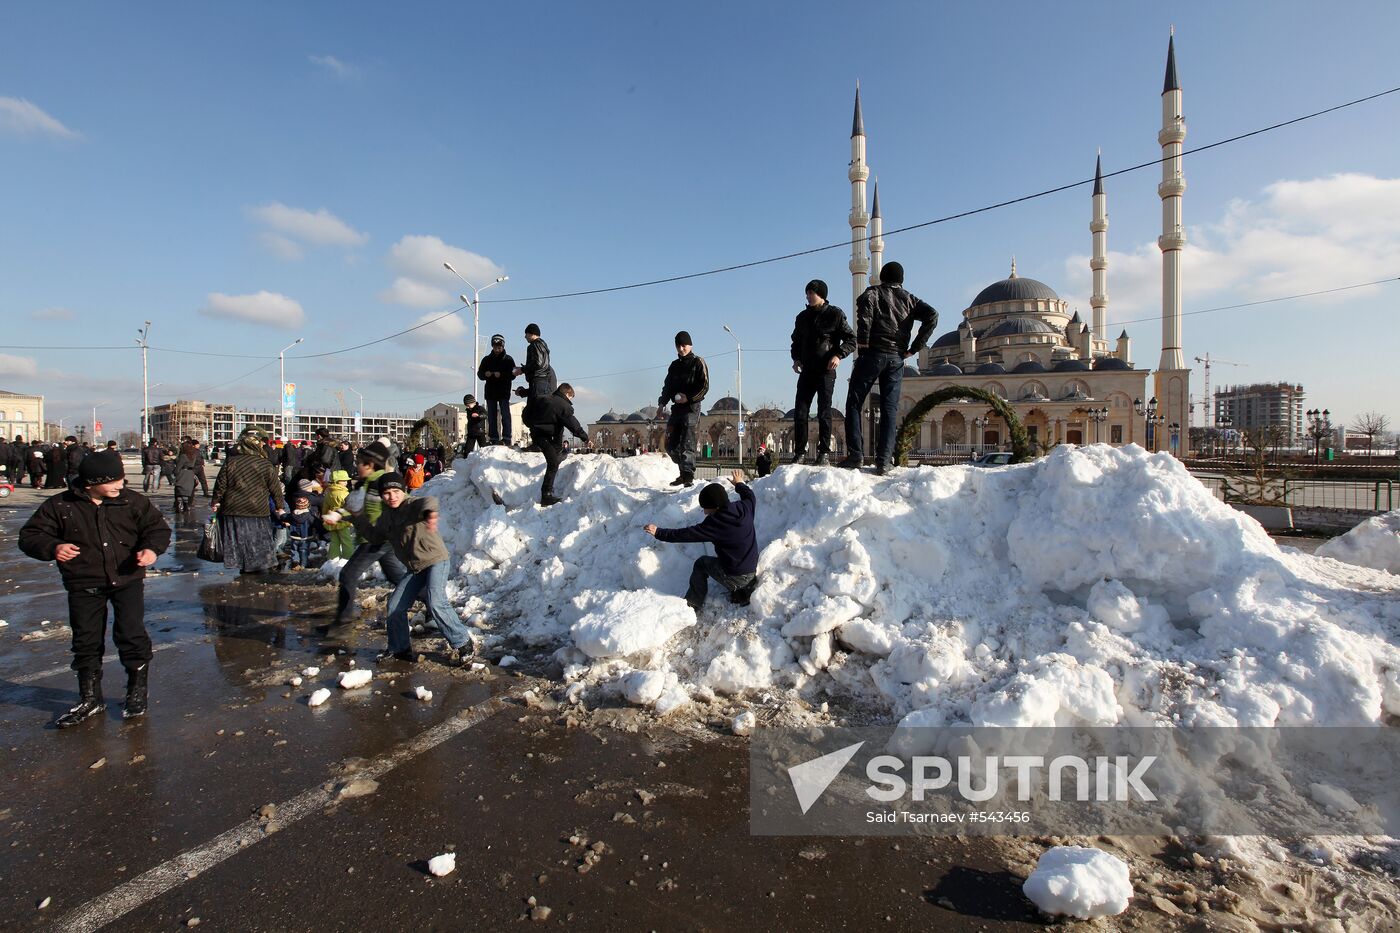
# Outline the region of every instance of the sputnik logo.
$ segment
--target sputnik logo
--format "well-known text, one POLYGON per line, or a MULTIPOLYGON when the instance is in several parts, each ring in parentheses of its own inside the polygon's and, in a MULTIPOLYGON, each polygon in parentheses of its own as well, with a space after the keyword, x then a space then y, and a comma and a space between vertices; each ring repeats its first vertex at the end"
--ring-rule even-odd
POLYGON ((805 815, 864 744, 863 741, 789 768, 788 772, 802 812, 805 815))

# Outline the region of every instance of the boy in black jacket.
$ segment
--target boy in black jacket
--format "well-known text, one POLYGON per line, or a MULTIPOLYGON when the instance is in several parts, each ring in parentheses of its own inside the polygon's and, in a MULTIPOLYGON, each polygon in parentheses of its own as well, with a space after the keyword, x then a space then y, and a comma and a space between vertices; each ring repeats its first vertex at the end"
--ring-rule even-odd
POLYGON ((545 456, 546 467, 542 483, 540 505, 547 507, 562 501, 554 494, 554 483, 558 468, 563 458, 563 434, 566 428, 586 444, 591 443, 586 431, 576 418, 572 404, 574 389, 567 383, 562 383, 552 395, 532 398, 522 413, 522 419, 531 432, 532 441, 545 456))
POLYGON ((128 676, 124 718, 135 718, 146 713, 149 661, 152 655, 151 641, 144 627, 144 571, 169 545, 172 531, 156 507, 142 495, 124 488, 124 466, 117 452, 94 453, 82 461, 76 481, 66 493, 48 498, 20 530, 17 544, 26 555, 42 561, 56 560, 68 595, 74 670, 78 672, 80 702, 57 719, 56 727, 67 728, 103 711, 101 681, 108 603, 114 614, 113 636, 128 676))
POLYGON ((744 483, 745 473, 736 469, 731 477, 740 500, 731 502, 723 486, 717 483, 710 483, 700 492, 699 501, 706 517, 702 522, 685 528, 665 529, 649 523, 643 529, 658 540, 672 543, 709 542, 715 546, 716 557, 703 556, 695 560, 686 597, 688 604, 698 613, 707 595, 709 579, 713 579, 725 586, 730 593, 731 602, 746 606, 757 582, 758 551, 754 526, 756 500, 750 487, 744 483))

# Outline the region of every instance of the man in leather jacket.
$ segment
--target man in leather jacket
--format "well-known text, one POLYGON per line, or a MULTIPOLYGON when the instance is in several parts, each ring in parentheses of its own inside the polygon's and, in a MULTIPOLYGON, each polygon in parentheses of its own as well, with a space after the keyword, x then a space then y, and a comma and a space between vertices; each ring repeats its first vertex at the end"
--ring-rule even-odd
POLYGON ((790 463, 801 463, 805 456, 808 436, 809 410, 815 395, 818 407, 819 443, 815 465, 828 466, 831 449, 831 406, 838 363, 855 351, 856 337, 843 310, 827 302, 828 288, 824 281, 817 279, 808 283, 805 290, 807 305, 797 316, 791 339, 791 354, 794 372, 798 373, 794 420, 794 451, 790 463))
POLYGON ((694 458, 700 408, 700 404, 708 390, 708 370, 704 360, 694 353, 691 338, 687 331, 679 331, 675 337, 677 359, 670 364, 658 403, 661 409, 671 404, 671 411, 667 422, 666 451, 679 468, 679 475, 669 485, 688 488, 694 481, 694 458))

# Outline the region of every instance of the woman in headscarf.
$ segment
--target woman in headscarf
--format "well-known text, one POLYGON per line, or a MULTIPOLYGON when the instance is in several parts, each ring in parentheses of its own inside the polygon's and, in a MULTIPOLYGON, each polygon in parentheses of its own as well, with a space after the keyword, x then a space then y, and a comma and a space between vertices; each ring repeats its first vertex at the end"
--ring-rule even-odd
POLYGON ((279 513, 286 510, 280 479, 276 468, 268 459, 261 431, 249 429, 240 434, 236 454, 228 458, 216 480, 211 504, 218 516, 225 567, 249 574, 268 572, 277 565, 270 516, 272 502, 279 513))

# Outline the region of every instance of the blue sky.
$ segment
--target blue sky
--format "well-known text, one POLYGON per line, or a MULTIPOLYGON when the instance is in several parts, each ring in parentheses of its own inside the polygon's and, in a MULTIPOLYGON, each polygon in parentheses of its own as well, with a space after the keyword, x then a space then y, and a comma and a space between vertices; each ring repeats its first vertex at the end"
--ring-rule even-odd
MULTIPOLYGON (((455 307, 459 283, 439 277, 444 258, 474 279, 510 274, 487 298, 518 299, 681 275, 846 240, 852 88, 861 80, 869 161, 879 178, 887 230, 1088 177, 1100 146, 1106 171, 1156 158, 1165 43, 1174 23, 1190 148, 1400 84, 1392 59, 1400 5, 1292 3, 1176 4, 1171 12, 1127 4, 875 3, 856 20, 848 3, 576 4, 522 2, 509 4, 34 4, 11 7, 0 40, 0 299, 7 345, 131 345, 132 351, 0 349, 0 388, 46 394, 50 420, 84 421, 98 401, 108 432, 136 427, 140 401, 139 326, 151 319, 153 404, 179 397, 273 405, 278 366, 239 378, 303 336, 287 364, 304 408, 338 408, 331 390, 354 386, 372 411, 413 411, 462 396, 473 369, 470 314, 358 352, 304 359, 378 338, 455 307), (174 350, 252 355, 253 359, 189 355, 174 350)), ((1186 311, 1400 276, 1400 94, 1186 159, 1186 311)), ((745 343, 744 401, 792 404, 786 342, 808 278, 825 278, 835 304, 850 307, 849 248, 676 284, 559 301, 482 302, 482 335, 503 332, 519 358, 524 324, 539 322, 585 417, 654 403, 676 329, 688 329, 711 365, 715 399, 733 384, 732 326, 745 343)), ((1340 421, 1372 408, 1400 421, 1400 389, 1388 370, 1400 345, 1394 321, 1398 284, 1185 319, 1185 350, 1250 364, 1216 369, 1215 382, 1296 380, 1340 421)), ((970 297, 1016 264, 1088 313, 1089 186, 1025 204, 888 238, 885 258, 905 264, 909 289, 941 309, 940 334, 955 326, 970 297)), ((1128 327, 1138 365, 1154 365, 1160 348, 1157 168, 1109 179, 1110 328, 1128 327)))

